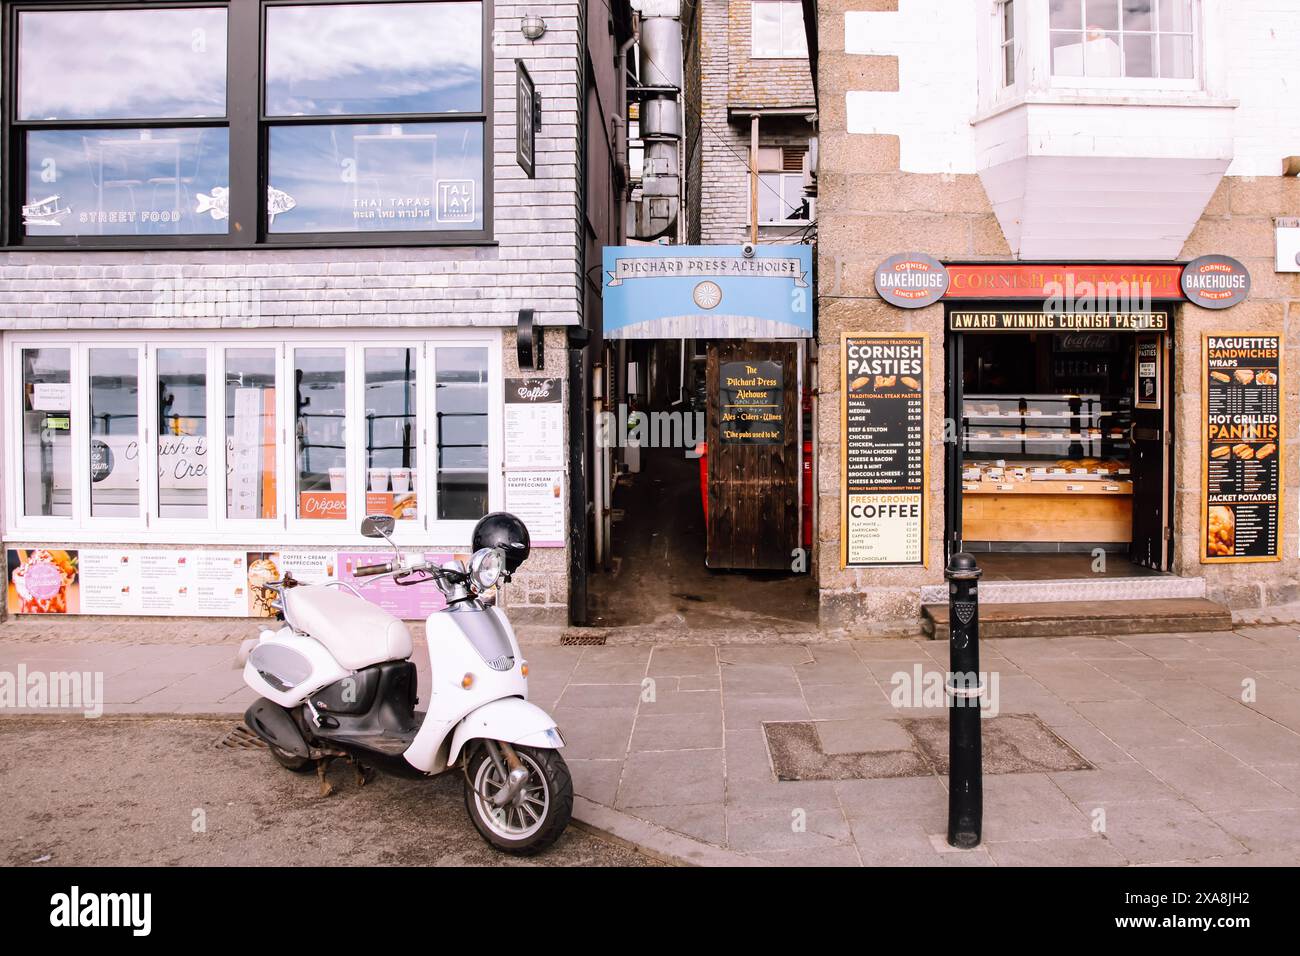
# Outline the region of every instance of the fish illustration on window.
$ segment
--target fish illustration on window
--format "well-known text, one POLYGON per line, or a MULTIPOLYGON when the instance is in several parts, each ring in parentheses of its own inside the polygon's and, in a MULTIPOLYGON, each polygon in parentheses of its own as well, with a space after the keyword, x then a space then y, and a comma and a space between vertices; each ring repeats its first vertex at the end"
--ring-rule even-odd
MULTIPOLYGON (((227 187, 217 186, 212 188, 209 194, 198 193, 195 214, 209 213, 214 220, 223 220, 229 218, 229 191, 227 187)), ((267 202, 268 222, 273 224, 275 216, 295 208, 296 202, 290 195, 274 187, 267 187, 267 202)))

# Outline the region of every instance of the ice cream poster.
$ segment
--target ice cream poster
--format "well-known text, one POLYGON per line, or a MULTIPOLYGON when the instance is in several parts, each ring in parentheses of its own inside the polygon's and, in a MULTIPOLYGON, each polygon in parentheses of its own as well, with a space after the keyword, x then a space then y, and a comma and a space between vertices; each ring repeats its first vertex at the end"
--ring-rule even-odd
POLYGON ((7 554, 7 609, 10 614, 74 614, 79 612, 79 553, 75 550, 37 549, 8 549, 7 554))

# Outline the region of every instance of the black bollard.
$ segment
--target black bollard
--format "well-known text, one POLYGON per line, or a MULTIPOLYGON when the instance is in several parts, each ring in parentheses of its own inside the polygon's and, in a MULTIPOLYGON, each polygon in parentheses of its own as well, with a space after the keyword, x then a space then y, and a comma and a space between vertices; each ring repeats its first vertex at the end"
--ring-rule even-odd
POLYGON ((982 841, 982 765, 980 699, 984 689, 980 684, 978 638, 978 580, 982 573, 973 555, 963 552, 952 556, 945 573, 949 583, 950 619, 950 669, 948 690, 950 761, 948 844, 960 848, 974 848, 982 841))

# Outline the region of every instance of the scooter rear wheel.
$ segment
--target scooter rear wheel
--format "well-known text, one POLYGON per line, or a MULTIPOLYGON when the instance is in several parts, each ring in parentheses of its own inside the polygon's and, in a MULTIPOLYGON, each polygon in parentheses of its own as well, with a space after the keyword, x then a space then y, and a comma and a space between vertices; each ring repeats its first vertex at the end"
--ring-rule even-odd
POLYGON ((515 746, 515 752, 530 775, 517 799, 502 808, 493 807, 490 798, 506 784, 485 747, 480 745, 472 755, 466 768, 465 801, 468 814, 482 837, 491 845, 507 853, 524 856, 537 854, 552 845, 564 831, 572 816, 573 792, 571 776, 563 757, 557 750, 515 746))
POLYGON ((315 768, 315 762, 309 758, 299 756, 268 743, 268 748, 273 758, 283 767, 295 773, 309 773, 315 768))

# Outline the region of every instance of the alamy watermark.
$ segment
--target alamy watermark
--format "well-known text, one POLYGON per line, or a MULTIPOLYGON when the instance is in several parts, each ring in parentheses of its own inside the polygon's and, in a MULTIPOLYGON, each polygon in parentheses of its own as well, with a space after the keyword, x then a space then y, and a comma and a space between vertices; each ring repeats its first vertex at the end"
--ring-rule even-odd
POLYGON ((918 663, 909 671, 897 671, 890 677, 890 704, 896 708, 948 708, 950 698, 954 707, 975 707, 980 709, 982 718, 994 718, 1000 713, 1000 675, 999 671, 959 672, 928 670, 918 663))
POLYGON ((0 671, 0 709, 53 710, 66 710, 81 711, 86 718, 97 718, 103 715, 103 672, 29 671, 25 664, 20 664, 16 672, 0 671))
POLYGON ((595 440, 598 447, 693 448, 706 439, 705 414, 701 411, 666 411, 644 412, 630 408, 625 404, 620 404, 616 411, 603 412, 598 416, 595 427, 595 440))
POLYGON ((230 320, 240 319, 246 325, 251 325, 262 317, 262 303, 263 283, 262 279, 236 279, 219 278, 160 279, 155 281, 152 289, 154 317, 160 319, 194 318, 230 320))

